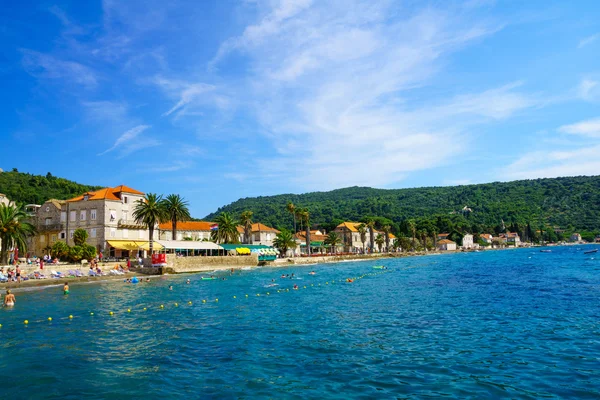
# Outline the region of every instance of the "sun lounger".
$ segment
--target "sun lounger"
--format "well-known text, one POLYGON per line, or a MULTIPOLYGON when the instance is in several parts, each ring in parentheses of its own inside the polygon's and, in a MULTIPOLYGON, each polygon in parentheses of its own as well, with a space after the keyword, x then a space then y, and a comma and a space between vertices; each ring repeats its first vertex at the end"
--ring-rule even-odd
POLYGON ((0 282, 7 282, 8 280, 8 279, 4 274, 0 273, 0 282))
POLYGON ((75 272, 75 276, 78 277, 82 277, 83 275, 83 274, 80 270, 76 270, 75 272))
POLYGON ((65 276, 61 273, 53 270, 51 272, 51 276, 54 278, 62 278, 65 276))

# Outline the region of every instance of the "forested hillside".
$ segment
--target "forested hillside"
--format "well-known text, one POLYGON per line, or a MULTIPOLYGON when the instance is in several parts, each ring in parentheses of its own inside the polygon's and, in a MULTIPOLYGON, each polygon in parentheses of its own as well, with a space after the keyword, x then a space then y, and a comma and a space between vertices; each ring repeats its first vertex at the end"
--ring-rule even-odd
POLYGON ((221 208, 205 218, 211 221, 219 212, 227 211, 237 217, 242 211, 249 210, 254 211, 254 220, 280 228, 292 228, 294 218, 286 209, 286 203, 291 202, 298 208, 306 208, 310 214, 310 221, 313 226, 320 226, 330 230, 343 220, 362 221, 369 217, 378 217, 378 225, 391 224, 393 232, 410 234, 411 229, 410 219, 417 225, 417 229, 441 232, 454 230, 475 232, 492 231, 502 231, 503 227, 520 231, 524 235, 535 235, 537 230, 562 231, 570 232, 575 231, 587 232, 588 237, 600 229, 600 176, 582 177, 561 178, 529 180, 449 187, 434 187, 386 190, 363 187, 353 187, 325 192, 316 192, 299 195, 291 194, 241 199, 221 208))
POLYGON ((0 173, 0 193, 4 194, 11 200, 19 204, 41 204, 47 200, 52 198, 57 199, 68 199, 79 195, 87 191, 100 189, 100 186, 92 186, 80 184, 63 178, 54 177, 50 172, 44 176, 14 171, 0 173))

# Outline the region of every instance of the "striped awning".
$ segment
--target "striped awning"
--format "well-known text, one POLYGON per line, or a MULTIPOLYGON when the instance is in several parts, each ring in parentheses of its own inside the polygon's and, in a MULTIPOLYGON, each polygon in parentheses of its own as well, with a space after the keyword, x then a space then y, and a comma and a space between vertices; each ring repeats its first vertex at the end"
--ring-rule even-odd
MULTIPOLYGON (((131 240, 107 240, 108 244, 112 247, 122 250, 136 251, 141 249, 144 250, 149 250, 149 241, 135 240, 137 241, 131 240)), ((154 240, 153 247, 154 250, 160 250, 164 247, 158 242, 154 240)))

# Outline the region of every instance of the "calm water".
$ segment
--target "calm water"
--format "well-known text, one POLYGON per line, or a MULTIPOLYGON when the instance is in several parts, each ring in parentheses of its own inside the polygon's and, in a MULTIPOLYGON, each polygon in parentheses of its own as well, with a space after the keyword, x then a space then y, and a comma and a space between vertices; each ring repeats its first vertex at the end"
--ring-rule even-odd
POLYGON ((17 293, 17 306, 12 310, 0 310, 0 373, 0 398, 272 398, 461 398, 600 398, 600 255, 583 255, 583 247, 554 248, 550 254, 529 249, 384 260, 390 271, 345 283, 344 278, 379 272, 371 267, 383 261, 246 271, 219 281, 201 281, 199 275, 177 276, 138 285, 114 284, 73 285, 70 296, 62 296, 60 287, 17 293), (295 273, 299 280, 279 279, 281 273, 295 273), (280 285, 267 288, 273 278, 280 285), (295 282, 301 290, 290 290, 295 282), (318 275, 307 274, 313 268, 318 275))

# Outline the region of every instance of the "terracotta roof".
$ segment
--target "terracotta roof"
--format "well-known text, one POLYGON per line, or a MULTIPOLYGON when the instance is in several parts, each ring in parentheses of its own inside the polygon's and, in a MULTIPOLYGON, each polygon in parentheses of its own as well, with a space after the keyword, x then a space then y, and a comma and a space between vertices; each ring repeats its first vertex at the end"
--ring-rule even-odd
POLYGON ((340 224, 335 228, 345 228, 353 232, 357 232, 357 226, 361 224, 360 223, 354 222, 344 222, 340 224))
MULTIPOLYGON (((311 242, 316 241, 324 241, 327 237, 327 235, 315 235, 311 234, 310 238, 311 242)), ((294 235, 296 239, 301 240, 299 241, 304 242, 306 241, 306 237, 305 234, 301 233, 298 233, 294 235)))
POLYGON ((260 231, 271 232, 279 233, 280 231, 271 227, 269 227, 261 223, 255 223, 253 224, 252 225, 252 232, 256 232, 260 231))
POLYGON ((123 185, 121 185, 114 188, 105 188, 95 191, 87 192, 80 196, 67 200, 69 202, 73 202, 82 201, 85 195, 89 196, 88 200, 108 200, 119 201, 121 200, 120 195, 122 193, 127 193, 141 195, 145 194, 136 190, 135 190, 123 185))
MULTIPOLYGON (((214 224, 213 222, 199 221, 187 221, 183 222, 177 222, 177 231, 210 231, 210 226, 214 224)), ((173 223, 169 222, 159 224, 159 230, 172 230, 172 224, 173 223)))
POLYGON ((439 232, 438 237, 445 237, 449 236, 449 233, 440 233, 439 232))
POLYGON ((456 243, 450 240, 446 239, 443 239, 437 242, 438 246, 440 244, 456 244, 456 243))
POLYGON ((488 239, 492 239, 492 235, 490 234, 484 234, 486 233, 482 234, 481 233, 480 237, 488 239))

